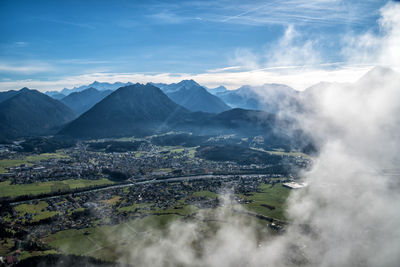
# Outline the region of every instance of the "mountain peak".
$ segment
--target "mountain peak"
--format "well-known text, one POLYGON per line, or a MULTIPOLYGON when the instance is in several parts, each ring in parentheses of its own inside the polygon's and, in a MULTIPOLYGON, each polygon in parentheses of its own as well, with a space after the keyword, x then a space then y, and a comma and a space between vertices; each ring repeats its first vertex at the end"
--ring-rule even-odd
POLYGON ((26 92, 35 91, 33 90, 32 90, 26 87, 24 87, 18 91, 21 92, 26 92))
POLYGON ((192 79, 188 80, 183 80, 176 85, 178 85, 182 86, 188 89, 194 86, 199 87, 200 87, 200 85, 192 79))
POLYGON ((209 88, 208 91, 213 94, 215 95, 219 93, 223 93, 227 91, 228 91, 226 87, 221 85, 215 88, 209 88))
POLYGON ((169 124, 169 123, 179 121, 185 117, 189 112, 169 99, 160 89, 150 84, 145 85, 137 83, 135 84, 121 87, 103 99, 62 130, 61 134, 84 137, 89 137, 93 136, 100 137, 121 136, 150 134, 156 132, 169 124))

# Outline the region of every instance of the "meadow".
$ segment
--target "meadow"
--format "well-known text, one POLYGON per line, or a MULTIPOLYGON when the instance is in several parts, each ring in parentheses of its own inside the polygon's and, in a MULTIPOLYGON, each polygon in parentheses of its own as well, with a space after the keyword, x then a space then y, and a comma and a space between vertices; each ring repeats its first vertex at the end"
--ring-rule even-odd
POLYGON ((95 186, 112 184, 115 183, 105 178, 97 180, 77 179, 70 179, 59 181, 39 182, 28 184, 11 184, 11 180, 0 182, 0 197, 16 197, 24 195, 37 195, 46 193, 67 191, 73 189, 95 186))

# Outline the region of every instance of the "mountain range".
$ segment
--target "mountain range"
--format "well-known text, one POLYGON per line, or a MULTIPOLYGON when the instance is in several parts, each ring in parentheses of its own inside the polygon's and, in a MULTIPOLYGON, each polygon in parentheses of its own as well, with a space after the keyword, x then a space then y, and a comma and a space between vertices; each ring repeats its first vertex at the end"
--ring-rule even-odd
POLYGON ((158 88, 150 84, 145 85, 141 84, 135 84, 119 88, 98 103, 92 108, 70 123, 59 133, 65 135, 76 137, 105 137, 135 135, 146 135, 166 129, 169 125, 184 120, 191 112, 175 103, 170 99, 158 88))
MULTIPOLYGON (((236 90, 214 89, 206 89, 192 80, 185 80, 179 83, 171 84, 134 84, 122 87, 114 91, 91 88, 78 92, 72 93, 59 101, 37 91, 24 88, 18 91, 13 90, 5 92, 0 92, 0 138, 14 138, 30 136, 56 134, 80 138, 88 138, 141 135, 145 135, 168 131, 186 131, 204 135, 213 134, 237 134, 245 137, 251 135, 263 135, 272 138, 284 138, 284 128, 292 128, 290 116, 282 117, 282 110, 289 110, 293 118, 299 112, 312 112, 313 102, 318 101, 318 93, 328 87, 335 87, 336 83, 320 83, 302 92, 298 92, 285 85, 269 84, 257 87, 244 86, 236 90), (236 108, 231 109, 208 91, 213 92, 236 108), (196 108, 197 104, 202 108, 196 108)), ((379 86, 379 77, 388 76, 390 80, 399 81, 398 74, 389 69, 381 68, 374 68, 353 85, 348 83, 349 89, 379 86)))
POLYGON ((283 140, 283 135, 279 136, 276 116, 262 111, 258 111, 239 109, 231 109, 218 114, 199 112, 192 112, 171 100, 163 91, 151 84, 136 84, 120 88, 105 98, 88 111, 62 129, 59 134, 76 138, 95 138, 150 135, 172 131, 184 131, 196 134, 207 135, 236 134, 241 136, 262 135, 272 140, 283 140))
POLYGON ((225 87, 223 86, 219 86, 215 88, 208 88, 204 87, 212 94, 215 95, 218 93, 222 93, 227 91, 229 90, 225 87))
POLYGON ((106 82, 102 82, 94 81, 94 82, 88 85, 84 85, 79 87, 74 87, 71 89, 65 88, 60 91, 62 92, 54 91, 47 91, 46 94, 52 97, 58 97, 55 99, 61 99, 62 97, 60 98, 59 94, 63 94, 63 97, 67 96, 72 93, 76 92, 80 92, 86 89, 90 88, 94 88, 100 91, 109 90, 115 90, 121 87, 133 84, 130 82, 125 83, 121 82, 110 83, 106 82))
POLYGON ((168 84, 153 84, 158 87, 170 98, 175 102, 193 112, 199 111, 213 113, 219 113, 230 109, 231 108, 220 99, 216 96, 210 93, 203 87, 197 83, 193 80, 184 80, 178 83, 168 84))
POLYGON ((276 113, 291 105, 296 105, 298 92, 289 86, 281 84, 265 84, 261 86, 250 86, 246 85, 234 90, 221 90, 215 91, 215 95, 232 107, 255 110, 262 110, 273 113, 276 113))

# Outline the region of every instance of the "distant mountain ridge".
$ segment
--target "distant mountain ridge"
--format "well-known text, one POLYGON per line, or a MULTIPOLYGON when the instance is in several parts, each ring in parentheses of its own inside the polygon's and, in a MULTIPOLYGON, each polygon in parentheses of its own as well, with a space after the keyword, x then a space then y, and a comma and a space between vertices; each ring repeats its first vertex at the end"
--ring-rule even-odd
POLYGON ((63 103, 70 108, 79 115, 87 111, 104 98, 113 92, 112 90, 108 90, 100 91, 92 87, 79 92, 74 92, 65 97, 61 99, 62 104, 63 103))
POLYGON ((193 112, 199 111, 203 112, 216 113, 222 112, 230 109, 231 108, 220 99, 216 96, 210 93, 203 87, 193 80, 184 80, 178 83, 168 84, 153 84, 158 87, 170 98, 176 103, 184 107, 193 112))
POLYGON ((218 93, 223 93, 229 90, 224 86, 219 86, 215 88, 206 88, 208 91, 209 92, 212 94, 216 95, 218 93))
POLYGON ((286 85, 280 84, 265 84, 261 86, 253 86, 245 85, 235 90, 229 90, 216 93, 216 97, 217 96, 230 106, 234 108, 239 108, 255 110, 263 110, 268 112, 275 113, 286 106, 291 105, 296 105, 298 92, 292 88, 286 85))
POLYGON ((183 80, 178 83, 164 84, 166 83, 150 83, 153 85, 161 89, 165 94, 176 92, 182 89, 189 89, 195 87, 200 87, 202 86, 193 80, 183 80))
POLYGON ((57 91, 46 91, 45 94, 55 99, 60 100, 66 96, 66 95, 63 94, 57 91))
POLYGON ((90 88, 94 88, 100 91, 109 90, 115 90, 121 87, 127 86, 128 85, 132 85, 132 83, 130 82, 125 83, 121 82, 110 83, 106 82, 102 82, 94 81, 94 82, 88 85, 84 85, 79 87, 75 87, 71 89, 65 88, 62 91, 61 89, 61 94, 65 95, 66 96, 74 92, 80 92, 86 89, 90 88))
MULTIPOLYGON (((202 86, 193 80, 182 80, 181 82, 168 84, 162 83, 149 83, 159 88, 169 97, 175 102, 191 111, 199 111, 213 113, 217 113, 225 111, 231 108, 240 108, 256 110, 264 110, 269 112, 277 113, 284 105, 296 105, 298 92, 286 85, 282 84, 265 84, 261 86, 251 86, 245 85, 235 90, 229 90, 222 86, 211 89, 202 86)), ((70 89, 64 89, 60 92, 52 91, 45 92, 49 95, 56 99, 64 99, 63 95, 68 95, 74 92, 80 92, 89 88, 94 88, 100 91, 107 90, 115 90, 133 83, 126 83, 118 82, 114 83, 100 82, 95 81, 93 83, 70 89)))

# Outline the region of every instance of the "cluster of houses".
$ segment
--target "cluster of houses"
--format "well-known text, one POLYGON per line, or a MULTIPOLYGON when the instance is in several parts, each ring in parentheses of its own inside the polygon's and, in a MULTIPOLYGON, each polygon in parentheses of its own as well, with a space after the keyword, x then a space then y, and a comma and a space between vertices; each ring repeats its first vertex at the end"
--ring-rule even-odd
POLYGON ((84 179, 99 179, 103 177, 101 173, 101 168, 98 166, 89 162, 81 162, 67 158, 58 159, 60 158, 52 158, 29 164, 21 164, 23 165, 8 168, 6 173, 0 175, 0 180, 4 181, 5 180, 11 179, 12 184, 25 184, 37 182, 58 181, 60 180, 86 178, 84 179))
MULTIPOLYGON (((219 173, 248 173, 264 169, 270 166, 266 164, 259 164, 241 165, 234 162, 217 162, 207 160, 194 156, 193 149, 189 148, 177 149, 169 151, 154 145, 146 146, 140 151, 116 152, 110 152, 87 150, 87 146, 81 145, 63 151, 70 157, 66 158, 52 158, 18 166, 8 168, 6 173, 0 175, 0 181, 11 180, 12 184, 21 184, 83 178, 94 180, 103 178, 108 176, 104 172, 105 169, 122 173, 127 177, 134 179, 148 179, 181 175, 191 175, 219 173)), ((305 162, 303 158, 293 158, 294 163, 298 165, 305 162)))

